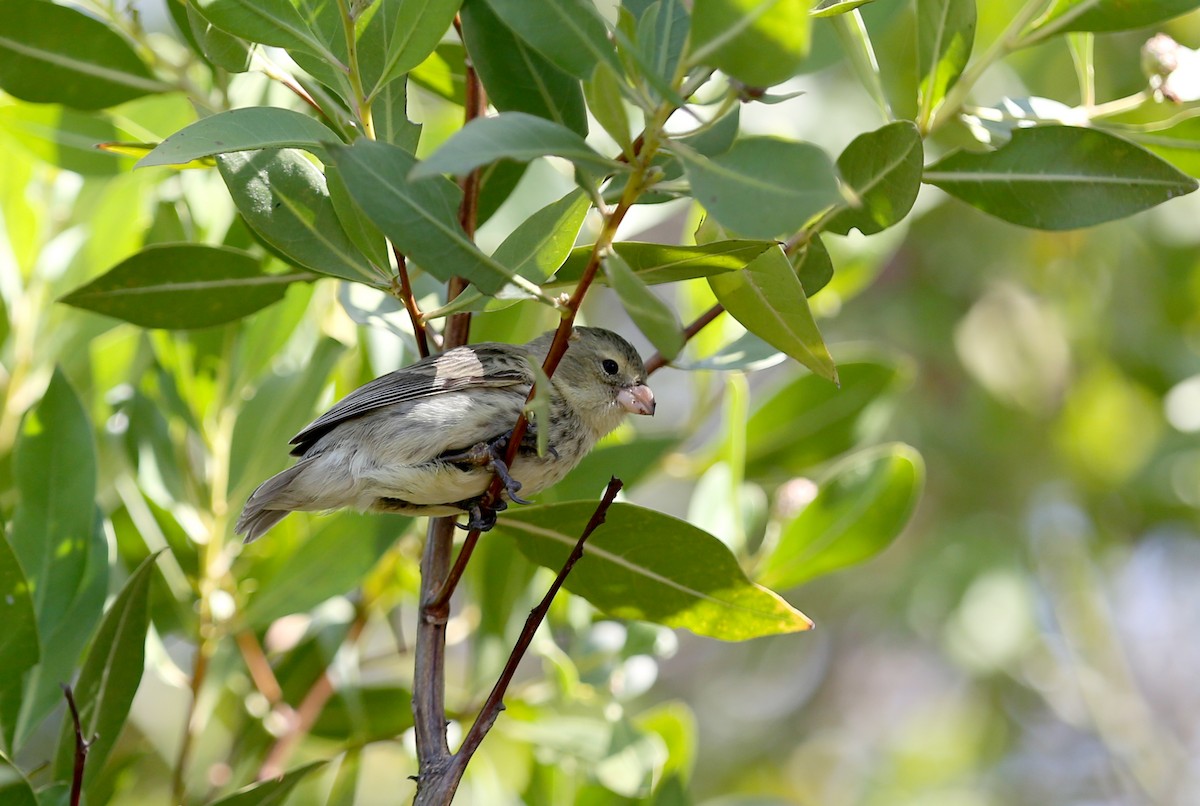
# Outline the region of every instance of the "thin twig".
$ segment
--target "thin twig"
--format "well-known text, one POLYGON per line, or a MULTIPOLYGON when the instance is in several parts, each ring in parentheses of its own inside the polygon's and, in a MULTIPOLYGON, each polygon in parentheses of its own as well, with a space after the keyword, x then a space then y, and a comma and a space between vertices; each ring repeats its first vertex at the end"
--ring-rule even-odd
POLYGON ((404 305, 408 313, 412 324, 419 355, 423 358, 430 355, 427 333, 427 324, 415 298, 407 269, 406 258, 393 243, 392 248, 397 265, 397 274, 398 288, 393 284, 393 295, 398 296, 404 305))
MULTIPOLYGON (((701 330, 723 313, 725 309, 720 303, 716 303, 708 310, 701 315, 684 329, 684 344, 696 336, 701 330)), ((650 375, 667 365, 668 361, 657 351, 645 362, 646 374, 650 375)))
POLYGON ((537 630, 544 620, 554 599, 562 587, 568 575, 584 553, 584 544, 591 535, 605 520, 608 511, 623 485, 622 481, 613 477, 590 519, 553 582, 538 605, 531 611, 500 675, 463 740, 458 751, 447 759, 447 764, 435 784, 438 790, 432 802, 448 802, 472 757, 504 708, 503 699, 519 665, 526 653, 537 630))
POLYGON ((62 683, 62 687, 73 722, 75 739, 72 783, 70 791, 70 806, 80 806, 86 761, 89 748, 98 737, 94 736, 89 740, 84 739, 82 726, 80 717, 71 687, 62 683))
POLYGON ((281 687, 262 648, 253 632, 249 630, 241 630, 236 634, 235 639, 243 659, 257 690, 261 693, 272 706, 281 702, 283 698, 281 687))

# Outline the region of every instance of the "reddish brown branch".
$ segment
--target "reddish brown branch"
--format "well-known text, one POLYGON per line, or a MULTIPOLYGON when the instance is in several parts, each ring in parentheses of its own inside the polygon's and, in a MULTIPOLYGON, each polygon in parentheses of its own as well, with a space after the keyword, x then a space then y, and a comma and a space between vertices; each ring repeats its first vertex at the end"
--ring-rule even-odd
POLYGON ((254 633, 249 630, 242 630, 236 634, 235 639, 244 661, 257 690, 265 697, 270 704, 274 705, 282 701, 282 690, 266 656, 254 633))
POLYGON ((427 333, 427 326, 412 289, 405 256, 393 245, 393 252, 397 265, 397 273, 398 289, 393 283, 393 294, 399 297, 405 306, 412 324, 419 356, 423 358, 430 355, 427 333))
POLYGON ((85 740, 80 717, 72 690, 68 685, 63 684, 62 687, 73 722, 75 740, 72 782, 70 792, 70 806, 79 806, 81 800, 86 761, 90 745, 96 740, 97 736, 93 736, 90 740, 85 740))
MULTIPOLYGON (((685 328, 683 334, 685 343, 691 340, 705 327, 717 318, 726 309, 718 302, 685 328)), ((645 363, 647 375, 651 375, 669 362, 657 351, 645 363)))

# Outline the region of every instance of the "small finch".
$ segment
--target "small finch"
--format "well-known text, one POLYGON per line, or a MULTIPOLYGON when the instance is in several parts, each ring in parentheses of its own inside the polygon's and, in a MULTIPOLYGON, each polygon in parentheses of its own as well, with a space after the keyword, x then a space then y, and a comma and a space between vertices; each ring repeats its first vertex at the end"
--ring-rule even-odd
MULTIPOLYGON (((547 451, 540 457, 536 449, 536 430, 542 423, 532 422, 510 469, 503 461, 506 440, 523 409, 535 377, 528 360, 542 364, 554 337, 551 331, 524 345, 481 343, 452 349, 371 381, 348 395, 290 440, 299 462, 261 484, 250 496, 234 530, 251 543, 291 512, 331 510, 344 507, 414 515, 442 516, 470 513, 469 528, 489 529, 495 522, 495 512, 482 509, 479 501, 495 476, 502 478, 507 499, 525 503, 516 493, 534 494, 561 480, 628 413, 653 415, 655 403, 641 358, 626 340, 607 329, 575 327, 563 357, 550 381, 547 451)), ((507 506, 502 498, 495 510, 507 506)))

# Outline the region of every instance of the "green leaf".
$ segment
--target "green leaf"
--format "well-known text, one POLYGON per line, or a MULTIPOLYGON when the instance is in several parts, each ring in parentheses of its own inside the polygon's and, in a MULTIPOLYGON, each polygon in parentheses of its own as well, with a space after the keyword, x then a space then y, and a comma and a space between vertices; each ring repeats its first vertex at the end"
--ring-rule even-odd
MULTIPOLYGON (((149 625, 148 597, 158 555, 151 555, 135 570, 105 615, 85 659, 73 690, 79 713, 83 737, 90 742, 84 777, 85 787, 89 788, 96 781, 119 737, 143 674, 146 636, 149 625)), ((58 780, 70 778, 74 759, 75 733, 71 715, 66 713, 61 731, 55 770, 58 780)))
POLYGON ((351 739, 357 743, 391 741, 413 726, 411 703, 414 696, 411 691, 395 686, 381 686, 361 687, 351 686, 341 688, 321 711, 311 730, 312 735, 341 742, 351 739))
POLYGON ((918 91, 919 108, 918 123, 922 131, 926 130, 949 89, 958 79, 966 65, 973 45, 976 23, 976 0, 917 0, 917 30, 918 66, 921 79, 918 91))
POLYGON ((1039 229, 1062 230, 1085 227, 1128 216, 1195 190, 1198 183, 1157 157, 1123 139, 1096 130, 1059 126, 1047 126, 1014 130, 1011 143, 993 152, 979 153, 956 152, 926 168, 923 179, 979 209, 1011 223, 1039 229))
POLYGON ((726 311, 750 331, 810 369, 819 376, 838 384, 838 373, 809 308, 804 290, 790 262, 780 247, 765 252, 742 271, 708 277, 708 282, 715 295, 726 311))
POLYGON ((102 109, 149 94, 169 91, 170 87, 157 80, 125 40, 101 22, 72 8, 39 0, 0 0, 0 88, 17 98, 38 103, 58 103, 84 110, 102 109))
POLYGON ((328 49, 290 0, 190 0, 195 7, 205 19, 225 31, 252 42, 305 51, 320 57, 331 66, 337 66, 341 63, 328 49))
POLYGON ((361 766, 361 748, 352 747, 343 754, 335 779, 325 806, 354 806, 361 766))
POLYGON ((872 0, 821 0, 810 10, 810 16, 817 18, 823 18, 830 17, 846 13, 874 1, 872 0))
POLYGON ((541 283, 557 271, 569 255, 591 205, 590 198, 580 190, 576 190, 536 212, 516 228, 494 252, 493 258, 534 282, 541 283))
POLYGON ((288 771, 280 778, 258 782, 242 788, 231 794, 211 802, 208 806, 280 806, 300 781, 311 773, 325 765, 327 761, 316 761, 288 771))
POLYGON ((344 594, 354 589, 393 543, 398 531, 390 520, 387 529, 379 528, 384 521, 375 516, 343 512, 336 517, 317 522, 315 533, 288 555, 279 567, 267 579, 259 579, 259 587, 251 597, 243 615, 246 625, 256 630, 264 629, 274 620, 286 615, 304 612, 335 596, 344 594))
POLYGON ((272 374, 260 385, 251 399, 244 404, 235 424, 229 461, 229 487, 231 500, 240 500, 268 476, 282 469, 287 452, 287 441, 312 419, 318 398, 334 366, 344 349, 341 344, 331 339, 321 339, 306 363, 287 374, 272 374))
POLYGON ((673 360, 685 343, 681 325, 672 308, 654 294, 617 252, 613 251, 604 258, 604 269, 609 285, 616 293, 623 307, 640 331, 644 334, 667 361, 673 360))
POLYGON ((630 125, 629 118, 625 108, 624 96, 621 83, 613 72, 605 70, 595 72, 591 78, 584 82, 583 87, 588 109, 605 130, 622 149, 628 149, 631 144, 630 125))
POLYGON ((401 0, 395 3, 387 3, 377 12, 377 16, 394 7, 394 13, 390 14, 391 33, 386 42, 385 58, 381 73, 375 84, 375 89, 367 94, 372 98, 379 89, 416 67, 433 52, 457 14, 463 0, 401 0))
POLYGON ((475 68, 491 102, 501 112, 515 111, 524 112, 556 122, 581 135, 587 135, 588 126, 583 93, 578 79, 565 72, 516 35, 496 15, 486 0, 466 0, 461 10, 463 37, 475 68))
POLYGON ((338 141, 337 135, 322 123, 306 115, 283 108, 257 106, 226 111, 199 120, 167 138, 137 163, 137 167, 184 164, 197 159, 228 153, 269 148, 297 147, 321 154, 321 143, 338 141))
POLYGON ((410 181, 409 175, 417 161, 412 155, 396 147, 364 139, 352 145, 332 148, 331 160, 341 172, 352 197, 364 211, 402 252, 439 280, 446 281, 455 274, 466 278, 485 294, 493 294, 514 278, 512 270, 482 253, 466 235, 457 220, 462 191, 456 184, 440 176, 420 181, 410 181))
POLYGON ((249 226, 289 261, 323 274, 379 287, 386 287, 387 279, 382 269, 375 266, 355 245, 343 228, 330 198, 326 177, 302 152, 291 149, 269 150, 223 154, 217 157, 219 170, 235 204, 249 226))
POLYGON ((31 786, 22 773, 8 758, 0 753, 0 802, 8 806, 38 806, 38 800, 31 786))
POLYGON ((12 735, 10 746, 20 748, 47 715, 62 703, 61 681, 71 679, 78 665, 80 653, 91 637, 93 629, 100 619, 108 588, 109 564, 109 547, 103 523, 97 511, 93 508, 92 525, 83 558, 84 566, 81 578, 73 590, 64 590, 57 600, 59 604, 52 614, 52 624, 39 613, 39 637, 42 651, 39 663, 29 671, 22 699, 15 704, 0 702, 5 730, 12 735))
POLYGON ((680 443, 676 437, 655 437, 640 435, 632 441, 625 443, 615 443, 603 442, 595 448, 562 480, 538 496, 538 502, 543 504, 582 500, 599 500, 611 476, 615 475, 623 480, 626 491, 655 469, 660 461, 680 443))
POLYGON ((797 73, 808 52, 810 35, 806 4, 792 0, 694 0, 692 19, 692 42, 689 64, 705 64, 719 69, 746 85, 765 88, 783 82, 797 73))
MULTIPOLYGON (((191 32, 197 48, 209 62, 222 69, 235 73, 247 72, 252 60, 253 46, 245 40, 228 33, 215 26, 196 11, 194 5, 188 2, 182 20, 177 20, 182 33, 191 32)), ((184 8, 184 0, 173 0, 167 4, 174 17, 176 7, 184 8)))
POLYGON ((864 235, 874 234, 901 221, 912 208, 920 188, 923 166, 923 150, 921 138, 915 125, 908 121, 899 121, 855 138, 838 158, 837 165, 840 175, 859 201, 859 207, 842 210, 828 222, 824 229, 843 235, 856 227, 864 235))
POLYGON ((376 96, 371 105, 376 139, 399 147, 411 153, 416 150, 422 127, 407 118, 407 81, 398 80, 390 83, 376 96))
MULTIPOLYGON (((610 616, 645 620, 724 640, 738 640, 810 629, 812 622, 775 594, 748 581, 735 558, 718 539, 684 521, 631 504, 617 503, 608 510, 606 523, 587 542, 584 555, 567 578, 564 586, 610 616)), ((510 509, 499 521, 496 531, 515 540, 520 551, 534 563, 558 571, 596 508, 593 502, 581 502, 510 509)))
MULTIPOLYGON (((462 44, 446 42, 439 45, 434 52, 408 74, 408 80, 436 95, 443 98, 460 107, 465 105, 465 72, 466 52, 462 44)), ((477 73, 479 73, 477 60, 473 58, 477 73)), ((412 152, 416 148, 405 148, 412 152)), ((460 13, 465 13, 466 5, 460 13)), ((490 101, 492 93, 488 90, 490 101)), ((464 36, 466 35, 464 18, 464 36)), ((401 82, 402 86, 408 82, 401 82)))
POLYGON ((529 3, 524 0, 484 0, 492 11, 515 35, 527 43, 563 71, 579 79, 587 79, 599 63, 620 72, 615 52, 609 40, 606 24, 591 0, 551 0, 547 2, 529 3))
POLYGON ((686 45, 691 23, 688 10, 680 0, 656 0, 638 20, 637 41, 643 62, 651 72, 669 85, 673 82, 686 45))
POLYGON ((163 244, 148 247, 123 261, 95 280, 63 297, 60 301, 73 306, 121 319, 146 328, 185 329, 208 327, 236 320, 279 300, 291 282, 310 279, 306 274, 267 275, 262 272, 259 258, 238 250, 194 244, 163 244))
POLYGON ((819 236, 815 236, 790 256, 790 260, 807 297, 811 299, 816 293, 825 287, 832 278, 834 270, 831 259, 827 250, 819 236))
POLYGON ((840 389, 815 376, 807 375, 795 379, 777 390, 752 412, 746 428, 746 464, 748 477, 777 478, 781 474, 800 474, 852 448, 864 438, 870 421, 869 413, 887 401, 905 382, 910 372, 902 365, 881 359, 842 361, 839 366, 840 389))
POLYGON ((45 638, 62 621, 84 578, 93 525, 96 465, 91 426, 82 404, 60 370, 56 369, 41 400, 25 414, 13 453, 18 500, 12 523, 12 547, 30 588, 39 632, 45 638))
POLYGON ((1127 129, 1123 128, 1116 129, 1116 133, 1143 147, 1167 161, 1193 178, 1200 178, 1200 115, 1183 119, 1164 127, 1127 129))
POLYGON ((1100 32, 1125 30, 1157 24, 1200 8, 1200 0, 1142 0, 1138 2, 1131 0, 1057 0, 1034 25, 1033 32, 1045 35, 1069 31, 1087 31, 1100 32))
POLYGON ((626 166, 602 156, 590 148, 580 135, 561 125, 540 117, 520 112, 506 112, 494 117, 476 118, 453 135, 429 157, 419 163, 409 175, 413 181, 445 173, 463 175, 480 166, 503 159, 528 161, 538 157, 552 155, 565 158, 579 166, 607 174, 626 166))
POLYGON ((44 161, 64 169, 87 175, 112 176, 127 170, 130 161, 118 154, 97 148, 99 144, 110 142, 118 138, 118 131, 110 120, 94 113, 81 113, 66 107, 50 104, 29 104, 20 103, 0 107, 0 128, 8 132, 31 152, 44 161))
MULTIPOLYGON (((0 633, 0 703, 13 703, 19 701, 26 672, 38 662, 40 655, 36 616, 30 586, 12 548, 5 537, 0 536, 0 623, 5 627, 0 633)), ((5 743, 11 747, 11 725, 4 719, 6 732, 5 743)), ((4 782, 0 779, 0 802, 3 802, 4 782)), ((0 707, 0 716, 5 715, 8 709, 0 707)))
MULTIPOLYGON (((741 270, 767 251, 777 246, 774 241, 727 240, 693 246, 683 246, 638 242, 617 242, 612 248, 630 267, 642 282, 649 285, 674 282, 741 270)), ((592 245, 575 248, 554 277, 553 286, 574 285, 582 275, 593 249, 592 245)), ((603 274, 597 276, 598 282, 607 282, 603 274)))
POLYGON ((710 159, 675 143, 673 149, 683 163, 696 200, 706 208, 717 221, 739 234, 754 238, 770 238, 799 229, 811 218, 830 206, 841 201, 834 166, 828 155, 816 146, 766 137, 749 137, 739 141, 727 152, 710 159))
POLYGON ((891 444, 864 450, 839 461, 818 484, 818 495, 795 518, 785 525, 778 545, 768 558, 758 577, 760 583, 776 589, 789 589, 816 578, 869 559, 889 546, 908 523, 920 497, 924 476, 924 465, 919 453, 905 444, 891 444))

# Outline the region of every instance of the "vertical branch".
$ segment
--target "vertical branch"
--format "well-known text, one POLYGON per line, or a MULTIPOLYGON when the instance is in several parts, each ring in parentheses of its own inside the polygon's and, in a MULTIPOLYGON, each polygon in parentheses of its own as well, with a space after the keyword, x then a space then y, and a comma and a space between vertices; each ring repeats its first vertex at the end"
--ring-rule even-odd
POLYGON ((415 298, 407 269, 406 258, 393 243, 392 248, 397 265, 397 277, 393 279, 392 295, 399 297, 406 308, 412 324, 419 355, 423 358, 430 356, 426 322, 415 298))
POLYGON ((530 613, 501 674, 467 733, 458 752, 454 756, 450 774, 456 785, 474 753, 504 708, 503 699, 519 665, 525 654, 538 628, 544 620, 554 599, 560 590, 568 575, 584 553, 584 544, 596 529, 605 522, 606 515, 623 485, 620 479, 612 476, 603 496, 559 572, 542 599, 530 613))
MULTIPOLYGON (((446 728, 445 687, 445 636, 449 612, 449 596, 441 601, 439 594, 449 571, 455 530, 454 519, 450 517, 431 518, 420 568, 420 609, 414 648, 413 717, 419 768, 418 783, 418 800, 429 797, 445 777, 440 774, 451 759, 446 728)), ((479 172, 474 170, 463 182, 463 198, 460 210, 460 223, 467 236, 474 239, 479 191, 479 172)), ((478 77, 468 58, 466 69, 465 124, 486 113, 486 97, 478 77)), ((469 340, 471 315, 465 312, 449 317, 444 331, 443 348, 447 350, 467 344, 469 340)), ((450 302, 465 290, 467 283, 462 277, 452 277, 448 284, 446 301, 450 302)), ((456 17, 453 24, 461 39, 461 21, 456 17)))
POLYGON ((72 689, 63 683, 62 687, 73 722, 75 742, 72 782, 70 792, 70 806, 80 806, 86 761, 89 747, 96 737, 89 740, 84 739, 80 716, 77 708, 72 689))

